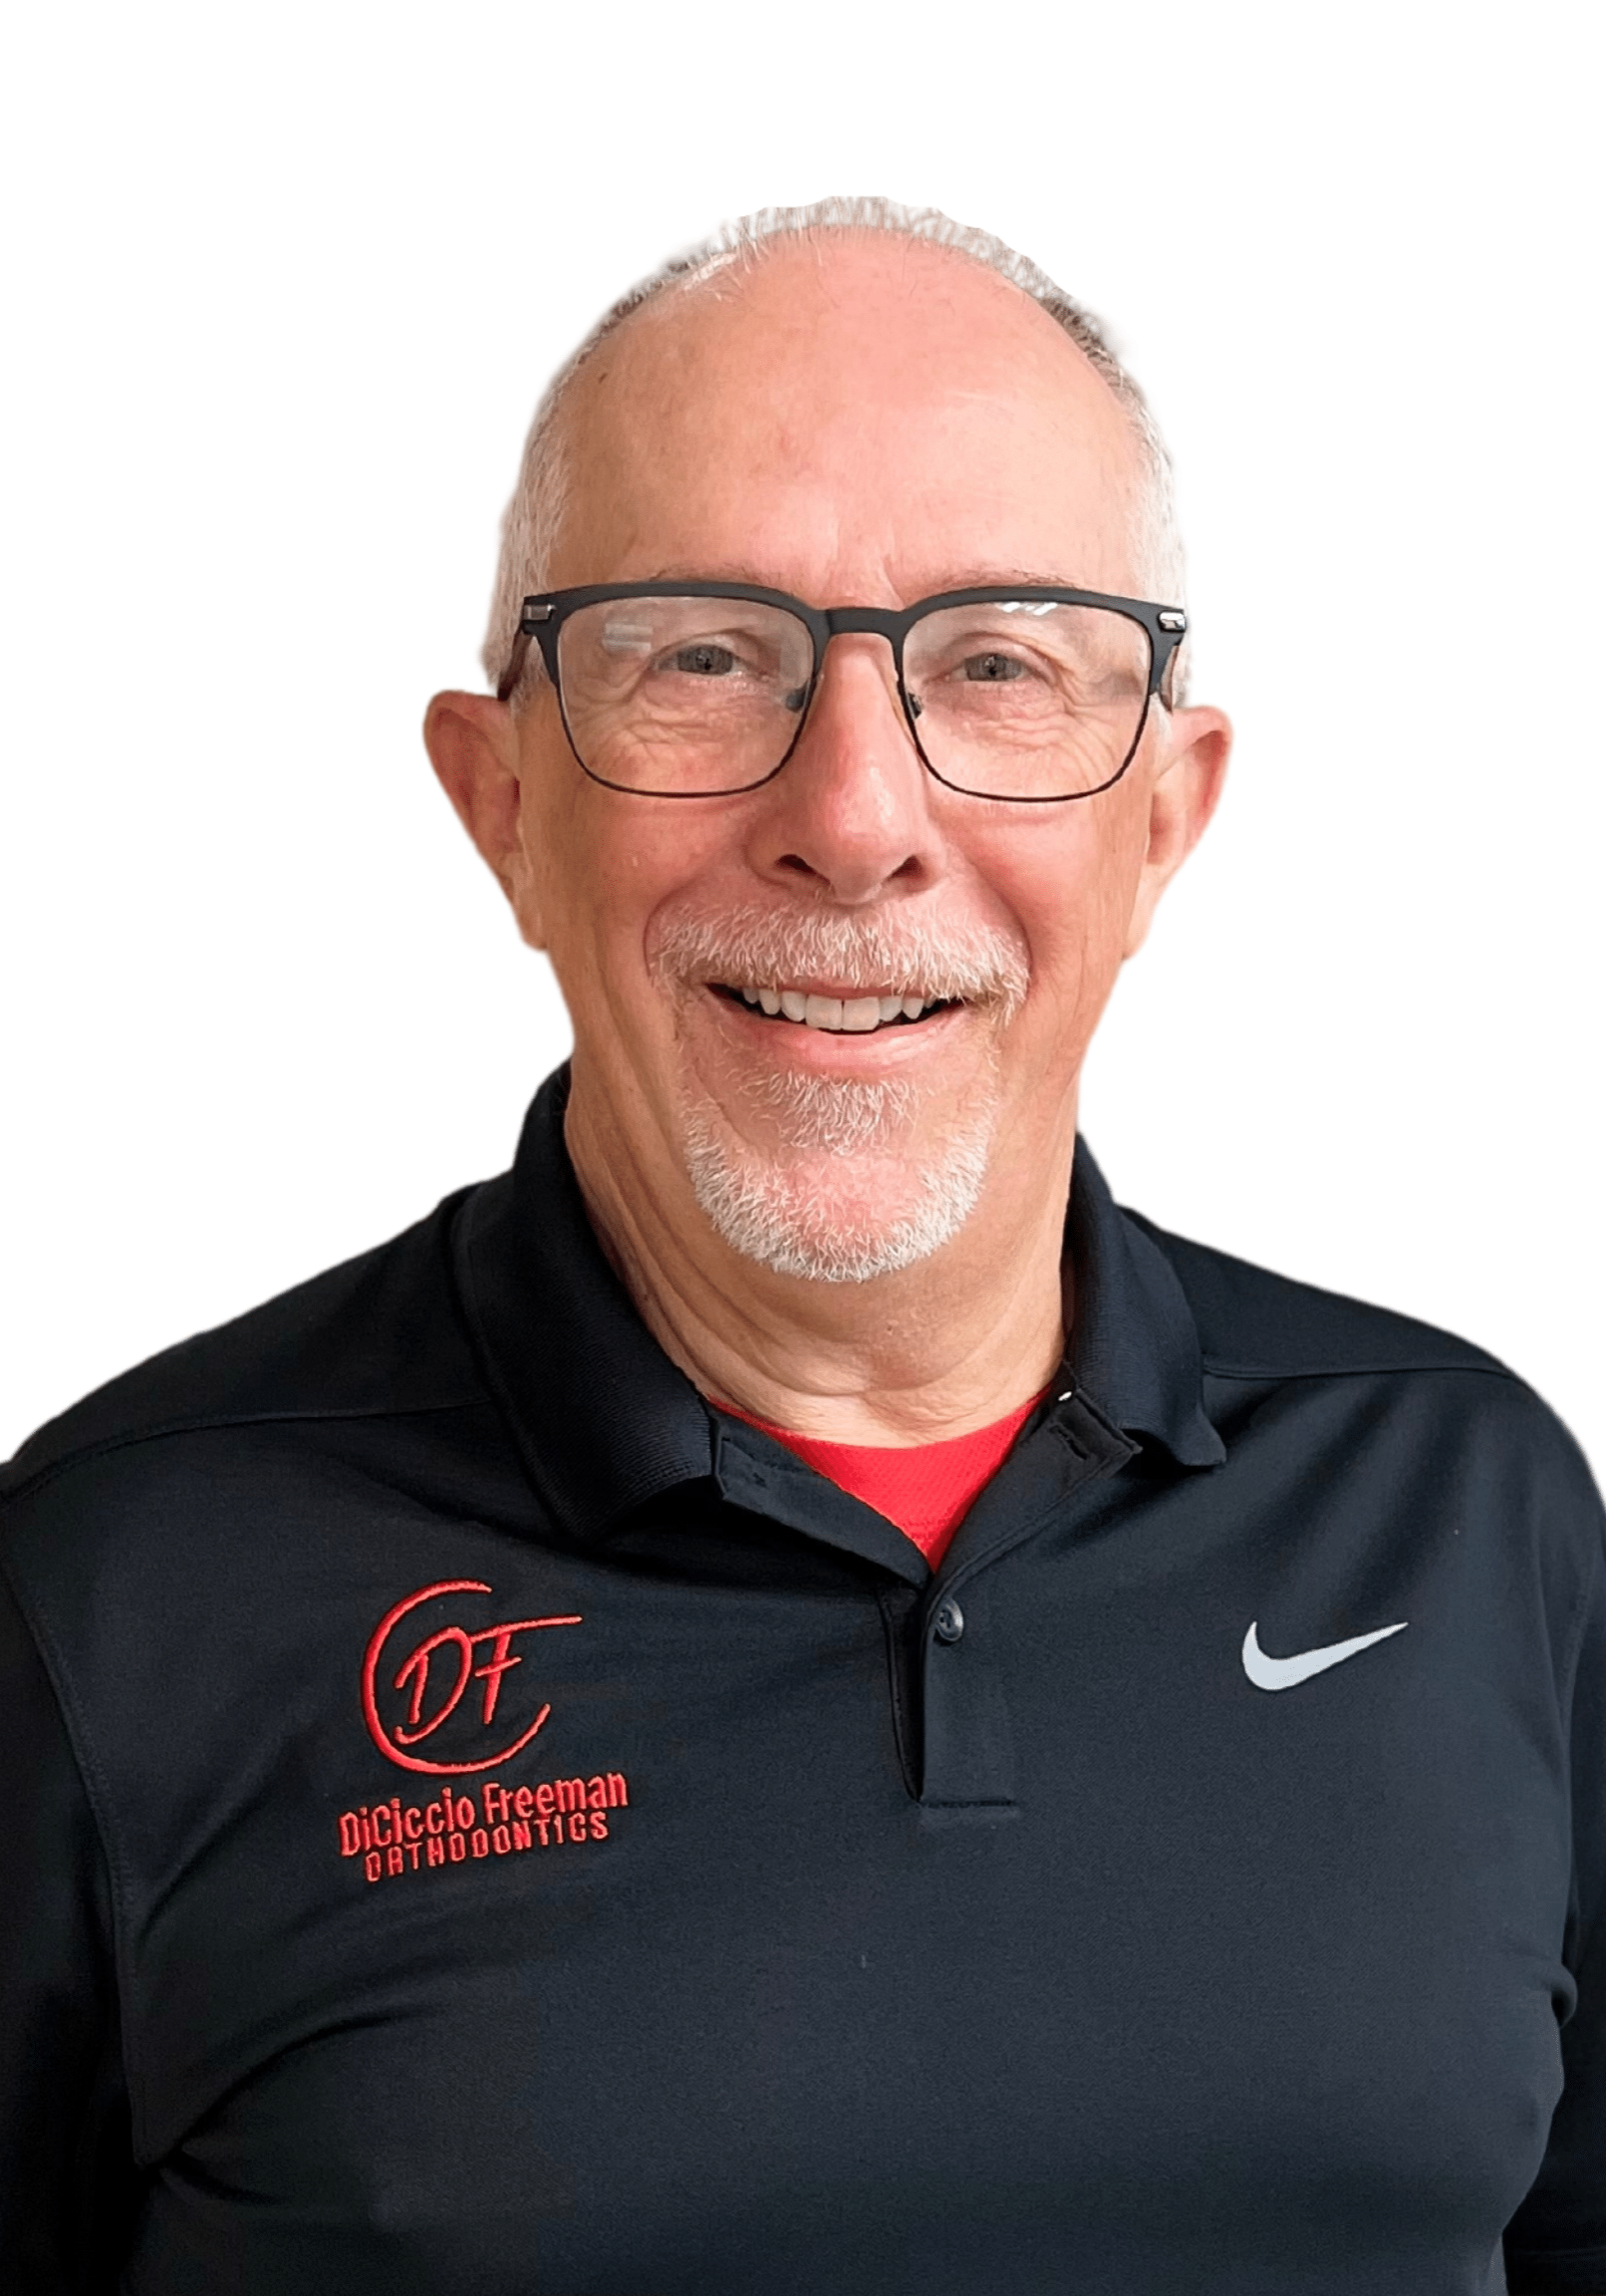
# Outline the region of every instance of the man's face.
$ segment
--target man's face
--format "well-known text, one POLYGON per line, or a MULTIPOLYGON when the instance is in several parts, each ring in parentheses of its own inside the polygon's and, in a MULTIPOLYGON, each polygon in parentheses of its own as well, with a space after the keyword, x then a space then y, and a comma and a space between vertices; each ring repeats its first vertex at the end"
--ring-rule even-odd
MULTIPOLYGON (((1174 730, 1158 708, 1124 780, 1086 801, 1015 806, 956 793, 926 772, 904 723, 889 646, 873 636, 833 640, 808 722, 782 773, 746 793, 686 800, 620 793, 589 780, 570 753, 550 687, 540 681, 517 724, 520 820, 505 873, 527 938, 549 950, 575 1026, 573 1125, 682 1233, 704 1214, 734 1249, 793 1277, 861 1278, 907 1265, 948 1242, 976 1213, 1029 1203, 1069 1151, 1082 1055, 1118 970, 1175 859, 1155 830, 1155 792, 1174 730), (870 1029, 826 1027, 836 1003, 898 998, 900 1018, 870 1029), (908 1018, 903 999, 941 1000, 928 1016, 908 1018)), ((903 605, 943 590, 1010 580, 1152 595, 1139 552, 1140 459, 1121 409, 1064 333, 1020 291, 939 249, 853 240, 773 251, 753 269, 672 293, 626 324, 584 375, 572 410, 572 493, 551 586, 684 577, 766 584, 816 604, 903 605)))

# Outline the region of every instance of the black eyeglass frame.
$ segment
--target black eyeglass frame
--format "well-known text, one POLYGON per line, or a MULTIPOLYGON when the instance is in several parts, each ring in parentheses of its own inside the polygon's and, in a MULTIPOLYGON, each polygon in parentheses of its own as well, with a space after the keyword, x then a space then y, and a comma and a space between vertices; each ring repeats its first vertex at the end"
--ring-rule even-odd
POLYGON ((736 795, 764 785, 784 769, 801 738, 821 677, 826 647, 836 635, 867 634, 886 638, 893 653, 898 692, 909 731, 923 766, 942 785, 985 801, 1014 804, 1056 804, 1100 794, 1123 776, 1138 751, 1155 699, 1170 708, 1162 688, 1189 627, 1185 609, 1079 589, 1025 585, 986 585, 935 594, 901 610, 848 606, 820 609, 779 590, 739 583, 688 580, 585 585, 524 598, 513 650, 497 689, 497 699, 506 702, 521 683, 532 639, 536 642, 557 700, 570 749, 590 779, 626 794, 689 799, 736 795), (777 765, 754 781, 719 790, 641 790, 600 776, 581 756, 564 705, 557 646, 564 621, 585 606, 634 597, 713 597, 767 605, 786 612, 806 627, 812 644, 812 668, 792 738, 777 765), (1094 789, 1047 796, 1000 796, 968 789, 947 779, 928 757, 918 729, 919 708, 904 682, 904 646, 909 631, 929 614, 947 608, 1017 601, 1098 607, 1121 614, 1143 627, 1149 642, 1150 672, 1143 710, 1130 747, 1116 771, 1094 789))

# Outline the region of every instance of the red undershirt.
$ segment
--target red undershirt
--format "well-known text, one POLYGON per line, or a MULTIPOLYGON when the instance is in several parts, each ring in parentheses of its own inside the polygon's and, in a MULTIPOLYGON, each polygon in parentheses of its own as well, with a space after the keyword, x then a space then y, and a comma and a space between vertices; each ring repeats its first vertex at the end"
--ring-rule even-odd
POLYGON ((918 1546, 935 1571, 975 1497, 1001 1465, 1027 1418, 1044 1397, 1038 1394, 1000 1421, 965 1435, 910 1447, 860 1445, 820 1440, 782 1429, 722 1401, 719 1407, 781 1443, 815 1470, 893 1522, 918 1546))

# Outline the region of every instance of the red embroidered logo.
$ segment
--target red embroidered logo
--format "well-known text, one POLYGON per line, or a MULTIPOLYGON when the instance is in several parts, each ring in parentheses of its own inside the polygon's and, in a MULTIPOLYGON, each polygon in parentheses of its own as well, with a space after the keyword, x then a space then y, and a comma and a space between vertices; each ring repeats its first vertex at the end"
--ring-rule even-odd
POLYGON ((611 1839, 610 1814, 630 1805, 628 1780, 622 1772, 610 1771, 587 1779, 578 1777, 507 1788, 490 1781, 480 1786, 478 1803, 446 1786, 427 1803, 402 1805, 400 1797, 340 1813, 338 1821, 339 1850, 344 1860, 360 1859, 367 1883, 466 1863, 611 1839))
POLYGON ((582 1623, 578 1614, 516 1619, 475 1626, 451 1621, 435 1625, 405 1649, 397 1629, 421 1609, 447 1595, 490 1595, 489 1583, 473 1580, 443 1580, 426 1585, 394 1605, 377 1626, 369 1642, 362 1669, 362 1702, 366 1723, 375 1745, 394 1763, 409 1771, 460 1776, 499 1767, 529 1745, 552 1711, 546 1702, 491 1751, 482 1751, 488 1731, 502 1737, 495 1724, 505 1675, 522 1664, 524 1654, 511 1648, 515 1637, 540 1629, 582 1623), (412 1751, 456 1718, 456 1725, 425 1754, 412 1751), (480 1696, 462 1708, 471 1681, 484 1685, 480 1696), (475 1665, 475 1651, 488 1644, 486 1661, 475 1665))

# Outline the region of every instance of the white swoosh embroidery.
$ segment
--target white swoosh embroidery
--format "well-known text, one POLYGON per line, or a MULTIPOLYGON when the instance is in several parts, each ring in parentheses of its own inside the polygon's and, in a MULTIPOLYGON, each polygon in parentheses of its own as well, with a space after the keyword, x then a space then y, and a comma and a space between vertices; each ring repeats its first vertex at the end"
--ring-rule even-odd
POLYGON ((1249 1681, 1261 1690, 1274 1691, 1291 1687, 1402 1630, 1408 1621, 1401 1622, 1333 1644, 1300 1652, 1285 1658, 1268 1657, 1260 1648, 1257 1638, 1257 1622, 1251 1622, 1242 1645, 1242 1662, 1249 1681))

